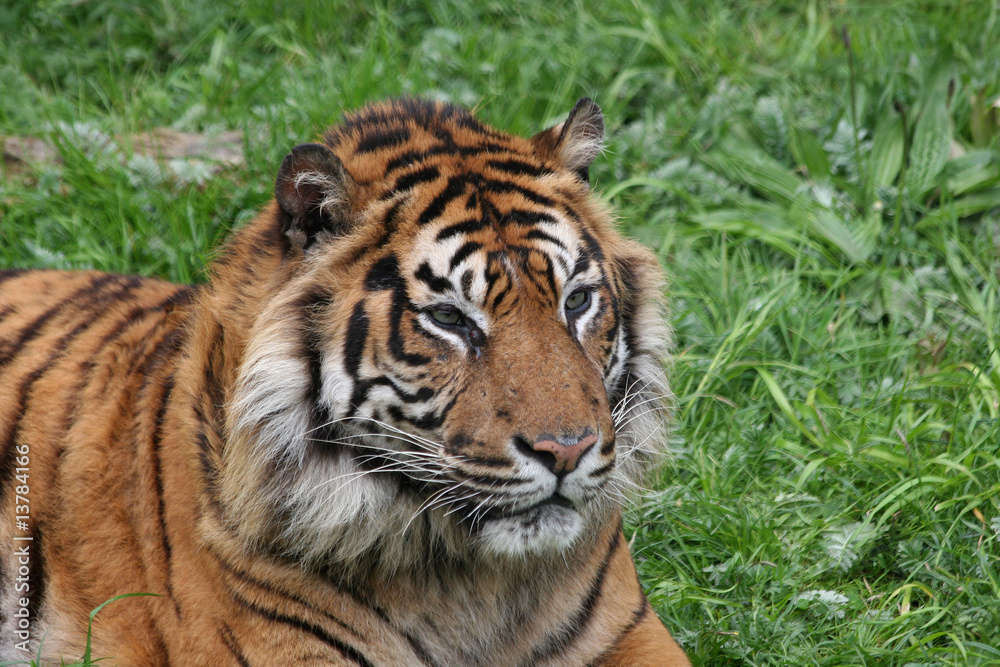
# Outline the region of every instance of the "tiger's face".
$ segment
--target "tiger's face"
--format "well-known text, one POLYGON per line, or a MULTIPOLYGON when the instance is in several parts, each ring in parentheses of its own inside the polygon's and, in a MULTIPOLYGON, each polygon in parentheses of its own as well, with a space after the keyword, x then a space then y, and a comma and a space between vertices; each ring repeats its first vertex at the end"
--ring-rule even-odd
POLYGON ((376 261, 365 277, 370 296, 350 314, 354 332, 345 339, 345 368, 333 375, 328 396, 331 414, 384 422, 434 443, 410 458, 416 478, 426 480, 425 470, 434 469, 427 496, 455 509, 455 514, 494 550, 507 551, 569 545, 582 529, 581 513, 586 514, 611 479, 615 460, 615 430, 608 398, 621 381, 627 349, 621 325, 619 299, 596 240, 558 209, 537 207, 527 212, 515 196, 490 196, 468 186, 452 202, 464 214, 416 229, 407 246, 376 261), (455 233, 466 221, 474 221, 479 230, 455 233))
POLYGON ((230 508, 249 502, 248 489, 272 511, 244 511, 238 523, 265 540, 315 560, 359 558, 372 549, 395 553, 394 564, 416 543, 455 554, 523 555, 563 550, 608 521, 620 503, 622 490, 651 459, 661 439, 659 412, 666 394, 658 357, 667 338, 658 313, 658 267, 649 253, 618 236, 589 190, 585 169, 598 150, 604 122, 590 100, 579 103, 566 123, 527 140, 493 131, 453 107, 402 102, 361 113, 327 136, 326 146, 302 145, 286 158, 278 177, 276 217, 287 238, 290 270, 256 321, 231 402, 230 423, 239 443, 232 454, 268 474, 245 477, 230 493, 230 508))

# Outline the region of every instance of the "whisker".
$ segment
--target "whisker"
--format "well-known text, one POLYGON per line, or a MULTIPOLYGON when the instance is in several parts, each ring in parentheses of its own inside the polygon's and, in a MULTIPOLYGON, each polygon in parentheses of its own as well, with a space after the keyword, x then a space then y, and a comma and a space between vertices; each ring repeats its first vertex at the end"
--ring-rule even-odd
POLYGON ((369 470, 356 470, 342 474, 319 483, 312 490, 317 490, 321 487, 334 482, 345 480, 342 484, 335 489, 329 494, 324 502, 330 502, 339 491, 354 481, 367 475, 377 473, 389 471, 394 472, 427 472, 431 477, 425 479, 413 476, 417 480, 430 482, 436 479, 436 471, 429 469, 421 469, 404 466, 400 467, 399 462, 392 462, 369 470))
POLYGON ((450 490, 450 487, 445 487, 430 495, 427 499, 425 499, 400 531, 400 536, 405 535, 409 527, 418 516, 423 512, 428 509, 437 496, 441 495, 450 490))
POLYGON ((327 444, 338 444, 359 449, 370 449, 383 452, 390 454, 403 455, 410 457, 422 458, 431 461, 445 461, 433 453, 421 451, 403 450, 395 449, 381 446, 367 442, 354 442, 346 440, 349 437, 354 437, 358 438, 375 436, 380 437, 397 437, 395 436, 387 436, 380 434, 359 434, 351 436, 345 436, 334 440, 314 438, 310 441, 327 444))

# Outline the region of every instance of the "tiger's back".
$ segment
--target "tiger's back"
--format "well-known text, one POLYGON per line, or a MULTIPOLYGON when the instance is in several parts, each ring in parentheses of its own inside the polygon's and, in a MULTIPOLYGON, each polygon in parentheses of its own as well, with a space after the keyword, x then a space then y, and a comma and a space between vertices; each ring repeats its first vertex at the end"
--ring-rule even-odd
POLYGON ((599 149, 604 124, 594 103, 582 100, 565 123, 527 140, 487 128, 459 107, 406 99, 364 109, 327 134, 323 143, 297 146, 279 169, 275 201, 229 240, 204 287, 183 287, 131 276, 38 271, 0 272, 0 659, 24 659, 39 647, 50 660, 82 654, 88 612, 116 594, 154 593, 108 605, 94 623, 94 653, 130 665, 360 664, 365 665, 616 664, 621 665, 688 664, 643 597, 620 526, 621 487, 637 480, 657 459, 666 387, 659 359, 669 339, 659 307, 659 268, 649 252, 618 236, 588 190, 586 168, 599 149))
MULTIPOLYGON (((0 470, 0 539, 4 554, 0 609, 2 613, 3 658, 14 659, 29 655, 16 649, 33 645, 49 629, 57 643, 58 626, 39 625, 40 619, 64 616, 75 630, 98 598, 107 599, 120 592, 122 582, 132 582, 129 591, 149 590, 143 570, 142 532, 148 532, 149 506, 158 502, 155 486, 147 484, 156 445, 151 420, 136 417, 162 404, 163 394, 169 391, 169 375, 162 372, 181 348, 183 309, 196 290, 148 279, 91 272, 7 271, 0 273, 0 443, 5 443, 0 470), (116 576, 108 578, 109 564, 116 576)), ((133 618, 142 626, 141 614, 133 618)))

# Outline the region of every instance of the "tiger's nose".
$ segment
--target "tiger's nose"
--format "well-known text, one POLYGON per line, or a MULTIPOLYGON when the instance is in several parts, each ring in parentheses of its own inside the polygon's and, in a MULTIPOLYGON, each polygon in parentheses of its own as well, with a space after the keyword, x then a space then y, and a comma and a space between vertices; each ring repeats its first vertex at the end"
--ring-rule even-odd
POLYGON ((594 434, 590 434, 578 440, 575 444, 562 444, 550 436, 542 436, 532 444, 532 449, 538 452, 548 452, 554 456, 554 465, 550 467, 555 474, 572 472, 581 456, 597 442, 598 436, 594 434))

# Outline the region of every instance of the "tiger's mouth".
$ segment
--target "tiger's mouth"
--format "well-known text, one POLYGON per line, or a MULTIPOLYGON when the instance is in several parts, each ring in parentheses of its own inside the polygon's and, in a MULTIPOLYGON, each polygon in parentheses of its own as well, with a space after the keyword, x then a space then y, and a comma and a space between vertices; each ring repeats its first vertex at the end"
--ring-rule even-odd
POLYGON ((480 515, 472 524, 472 533, 487 552, 507 556, 521 556, 531 553, 551 553, 570 548, 583 533, 586 522, 585 517, 571 500, 557 492, 542 500, 523 508, 496 507, 480 515))
POLYGON ((535 504, 519 509, 499 508, 492 508, 483 513, 482 520, 520 519, 530 520, 538 517, 554 508, 561 508, 574 512, 578 511, 576 505, 566 497, 558 493, 553 493, 552 495, 535 504))

